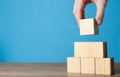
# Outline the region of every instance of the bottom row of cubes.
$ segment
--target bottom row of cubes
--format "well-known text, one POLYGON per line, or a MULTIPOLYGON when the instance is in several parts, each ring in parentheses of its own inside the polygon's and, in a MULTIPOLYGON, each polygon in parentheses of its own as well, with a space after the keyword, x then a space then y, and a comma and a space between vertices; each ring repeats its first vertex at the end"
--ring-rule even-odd
POLYGON ((68 57, 67 60, 67 72, 70 73, 77 73, 92 74, 99 74, 110 75, 114 73, 114 59, 112 58, 84 58, 72 57, 68 57))

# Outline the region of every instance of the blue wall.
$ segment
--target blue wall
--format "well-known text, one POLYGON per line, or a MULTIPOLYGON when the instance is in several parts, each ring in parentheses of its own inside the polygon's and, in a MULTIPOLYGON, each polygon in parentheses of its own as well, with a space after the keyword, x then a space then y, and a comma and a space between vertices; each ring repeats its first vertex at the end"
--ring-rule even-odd
MULTIPOLYGON (((104 21, 102 25, 101 27, 100 25, 100 34, 97 36, 80 36, 79 33, 79 29, 77 28, 77 24, 75 19, 72 13, 74 0, 0 0, 0 62, 66 62, 66 57, 69 56, 73 56, 73 52, 74 50, 73 45, 75 41, 104 41, 108 42, 108 55, 109 57, 113 57, 115 58, 115 62, 120 62, 120 19, 119 21, 120 15, 120 10, 119 12, 120 4, 119 6, 120 1, 118 0, 109 0, 106 9, 104 21)), ((91 4, 85 9, 86 11, 86 17, 88 18, 95 17, 96 8, 95 5, 91 4)))

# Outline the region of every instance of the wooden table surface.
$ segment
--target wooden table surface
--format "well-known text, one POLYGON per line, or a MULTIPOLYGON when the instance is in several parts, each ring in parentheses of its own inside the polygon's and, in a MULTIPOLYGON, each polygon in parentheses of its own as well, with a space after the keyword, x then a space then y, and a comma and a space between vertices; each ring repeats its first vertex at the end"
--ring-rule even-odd
POLYGON ((120 77, 120 63, 115 63, 115 74, 111 76, 107 75, 96 75, 80 74, 71 74, 66 72, 66 63, 27 63, 29 64, 25 63, 0 63, 0 77, 120 77))

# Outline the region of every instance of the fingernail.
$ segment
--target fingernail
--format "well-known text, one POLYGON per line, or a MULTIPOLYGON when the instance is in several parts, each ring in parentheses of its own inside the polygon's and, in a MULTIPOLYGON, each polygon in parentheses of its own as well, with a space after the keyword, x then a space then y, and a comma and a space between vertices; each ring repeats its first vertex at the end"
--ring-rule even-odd
POLYGON ((101 25, 101 22, 103 21, 99 20, 97 22, 98 25, 101 25))

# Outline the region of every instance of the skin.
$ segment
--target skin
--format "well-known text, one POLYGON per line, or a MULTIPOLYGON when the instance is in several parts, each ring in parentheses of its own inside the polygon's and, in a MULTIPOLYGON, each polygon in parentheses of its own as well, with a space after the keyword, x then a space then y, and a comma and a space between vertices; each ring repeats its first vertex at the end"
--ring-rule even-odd
MULTIPOLYGON (((102 21, 104 16, 104 12, 107 2, 107 0, 75 0, 74 5, 73 13, 77 21, 77 23, 80 19, 84 19, 85 18, 84 13, 84 9, 86 6, 87 5, 90 3, 94 3, 95 4, 97 8, 96 19, 97 24, 100 25, 102 24, 102 21)), ((78 24, 78 28, 80 26, 79 22, 78 24)))

